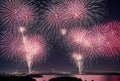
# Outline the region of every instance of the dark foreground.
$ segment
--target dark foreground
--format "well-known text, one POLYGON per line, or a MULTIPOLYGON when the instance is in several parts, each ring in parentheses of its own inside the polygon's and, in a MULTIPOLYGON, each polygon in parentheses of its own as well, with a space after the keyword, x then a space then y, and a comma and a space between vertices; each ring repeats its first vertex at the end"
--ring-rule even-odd
MULTIPOLYGON (((6 76, 0 76, 0 81, 38 81, 34 79, 29 77, 23 77, 9 76, 10 77, 6 76)), ((48 81, 81 81, 83 80, 73 77, 59 77, 57 78, 53 78, 48 81)), ((41 81, 46 81, 44 80, 38 80, 41 81)))
POLYGON ((10 76, 0 76, 0 81, 37 81, 35 79, 28 77, 22 77, 10 76))
POLYGON ((22 76, 24 75, 20 76, 21 75, 13 76, 0 76, 0 81, 120 81, 120 75, 118 74, 46 74, 40 75, 42 74, 35 74, 37 75, 34 74, 30 75, 32 74, 28 75, 22 76))

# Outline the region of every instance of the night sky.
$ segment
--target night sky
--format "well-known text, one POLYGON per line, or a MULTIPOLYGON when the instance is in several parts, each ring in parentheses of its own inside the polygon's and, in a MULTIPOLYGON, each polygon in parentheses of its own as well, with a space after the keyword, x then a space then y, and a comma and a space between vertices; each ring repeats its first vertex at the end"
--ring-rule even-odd
MULTIPOLYGON (((45 72, 53 72, 53 69, 56 72, 78 72, 78 68, 76 66, 72 61, 69 56, 68 49, 67 51, 66 44, 65 46, 62 39, 59 35, 58 37, 59 38, 55 40, 57 41, 51 41, 55 39, 54 35, 52 38, 48 36, 47 37, 49 43, 48 44, 50 49, 47 56, 46 60, 41 63, 37 63, 33 65, 32 70, 32 71, 45 72)), ((112 58, 102 57, 96 58, 91 61, 86 60, 86 64, 85 62, 83 72, 120 72, 120 57, 119 55, 116 57, 112 58)), ((28 69, 26 64, 19 63, 19 60, 17 63, 14 61, 14 57, 12 60, 6 59, 7 58, 0 53, 0 72, 13 72, 17 71, 22 72, 28 72, 28 69)), ((120 21, 120 0, 107 0, 104 5, 106 6, 106 10, 105 17, 102 23, 108 22, 109 21, 116 20, 120 21)), ((47 7, 47 4, 50 3, 51 0, 33 0, 33 1, 38 8, 38 11, 41 8, 47 7), (44 6, 41 6, 42 5, 44 6)), ((4 31, 3 30, 2 25, 1 23, 0 29, 1 27, 0 32, 4 31)), ((39 23, 40 19, 39 18, 38 24, 34 25, 35 26, 40 25, 39 23)), ((35 31, 35 32, 39 33, 39 30, 35 31)))

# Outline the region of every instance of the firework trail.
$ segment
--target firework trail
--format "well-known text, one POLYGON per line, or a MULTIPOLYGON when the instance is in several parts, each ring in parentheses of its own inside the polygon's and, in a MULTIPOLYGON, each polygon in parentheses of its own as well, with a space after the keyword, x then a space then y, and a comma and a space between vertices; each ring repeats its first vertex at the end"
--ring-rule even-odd
POLYGON ((45 51, 46 47, 45 46, 45 41, 42 36, 34 36, 32 37, 27 39, 24 43, 24 47, 26 54, 26 59, 28 64, 29 70, 30 73, 31 71, 31 69, 30 69, 32 66, 33 62, 37 60, 38 56, 40 61, 41 60, 42 60, 46 53, 45 54, 46 49, 45 51))
POLYGON ((103 56, 106 56, 113 57, 119 54, 120 50, 120 37, 118 32, 120 32, 119 27, 120 29, 120 24, 118 22, 114 21, 115 22, 111 22, 100 25, 93 28, 92 31, 94 34, 93 36, 94 40, 94 45, 101 54, 103 54, 103 56))
POLYGON ((14 30, 15 31, 19 29, 16 29, 16 27, 29 25, 30 24, 34 22, 36 17, 36 8, 34 6, 31 2, 27 2, 26 0, 25 1, 21 0, 5 0, 1 2, 0 9, 0 17, 4 25, 8 24, 6 25, 10 27, 7 29, 12 30, 14 30))
POLYGON ((105 15, 105 9, 103 5, 104 0, 62 0, 61 3, 66 9, 65 10, 67 11, 63 14, 65 14, 65 18, 64 18, 67 23, 65 23, 69 25, 71 24, 72 26, 72 23, 75 27, 77 24, 77 26, 82 24, 82 25, 86 26, 90 26, 90 25, 95 23, 96 22, 98 23, 99 21, 100 23, 101 19, 102 21, 105 15))
POLYGON ((46 48, 47 46, 45 41, 43 37, 39 35, 35 35, 25 36, 24 33, 26 30, 25 31, 24 27, 20 27, 20 31, 22 34, 22 36, 18 34, 17 35, 13 33, 9 32, 7 32, 7 31, 1 34, 0 37, 0 50, 3 57, 7 57, 9 59, 16 61, 21 60, 20 62, 22 63, 27 62, 28 68, 29 68, 29 72, 31 72, 32 67, 33 63, 38 63, 38 61, 41 61, 44 57, 45 59, 46 53, 47 48, 46 50, 46 48), (17 58, 18 56, 19 58, 19 59, 17 58))
POLYGON ((77 53, 73 53, 72 56, 72 58, 79 69, 79 75, 82 71, 83 67, 83 58, 81 54, 77 53))
POLYGON ((46 43, 42 36, 37 35, 33 36, 25 36, 24 34, 26 30, 25 31, 24 27, 20 27, 20 31, 22 35, 23 49, 25 56, 26 61, 29 69, 29 74, 31 72, 32 66, 34 62, 35 60, 36 62, 36 58, 37 60, 39 56, 39 60, 43 59, 43 57, 45 57, 46 52, 45 48, 46 50, 46 43))

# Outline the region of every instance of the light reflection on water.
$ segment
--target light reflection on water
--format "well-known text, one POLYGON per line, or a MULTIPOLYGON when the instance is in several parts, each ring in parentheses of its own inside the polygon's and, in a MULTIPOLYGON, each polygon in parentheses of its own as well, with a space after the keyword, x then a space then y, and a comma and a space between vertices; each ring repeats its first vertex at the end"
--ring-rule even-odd
MULTIPOLYGON (((93 81, 91 80, 98 81, 120 81, 120 75, 116 76, 118 75, 68 75, 71 77, 81 78, 83 80, 81 81, 86 81, 84 80, 89 81, 93 81)), ((52 78, 61 77, 63 77, 63 75, 58 75, 60 76, 56 75, 43 75, 43 77, 41 78, 36 78, 35 77, 36 81, 48 81, 52 78)))

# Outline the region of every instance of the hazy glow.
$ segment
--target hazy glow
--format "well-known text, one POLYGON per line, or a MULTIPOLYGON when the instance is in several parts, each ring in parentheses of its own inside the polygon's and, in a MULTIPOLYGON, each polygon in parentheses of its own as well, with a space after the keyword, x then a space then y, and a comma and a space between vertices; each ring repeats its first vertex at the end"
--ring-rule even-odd
POLYGON ((81 54, 78 53, 74 53, 73 52, 72 57, 76 64, 79 69, 79 73, 81 73, 83 68, 83 58, 81 54))

